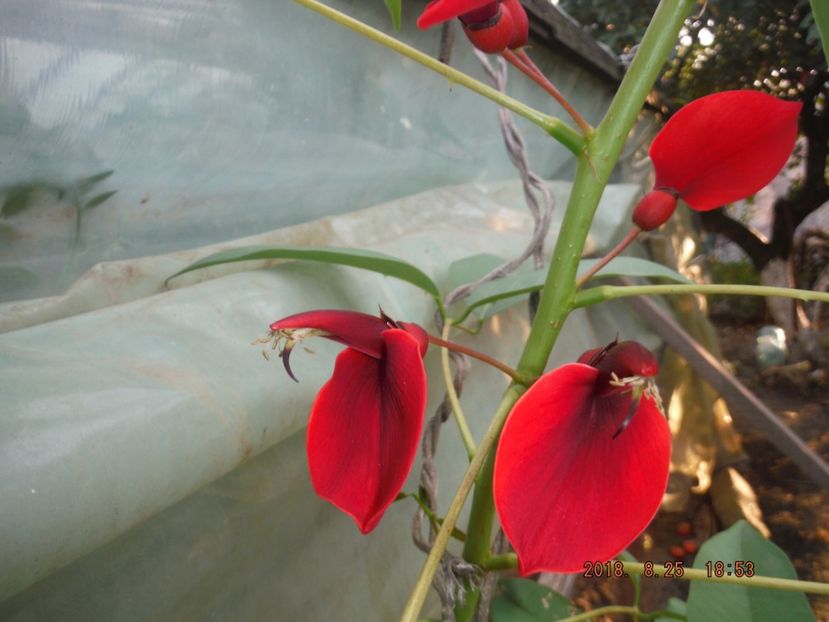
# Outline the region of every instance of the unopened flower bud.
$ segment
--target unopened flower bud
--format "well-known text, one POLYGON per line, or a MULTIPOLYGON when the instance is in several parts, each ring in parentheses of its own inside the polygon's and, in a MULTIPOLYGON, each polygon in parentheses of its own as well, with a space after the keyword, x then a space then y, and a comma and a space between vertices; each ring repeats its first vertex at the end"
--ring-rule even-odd
POLYGON ((644 231, 650 231, 656 229, 667 221, 675 210, 677 203, 677 198, 674 193, 664 190, 653 190, 648 193, 640 200, 633 213, 633 220, 636 225, 644 231))
POLYGON ((513 19, 510 11, 503 5, 499 3, 497 12, 488 20, 476 23, 469 23, 464 20, 467 16, 462 16, 464 32, 476 48, 486 53, 497 53, 506 49, 513 39, 514 32, 513 19))
POLYGON ((503 5, 503 9, 509 12, 512 18, 513 24, 513 35, 507 47, 510 49, 517 49, 525 46, 528 40, 529 32, 529 26, 527 14, 523 6, 519 0, 504 0, 503 5))

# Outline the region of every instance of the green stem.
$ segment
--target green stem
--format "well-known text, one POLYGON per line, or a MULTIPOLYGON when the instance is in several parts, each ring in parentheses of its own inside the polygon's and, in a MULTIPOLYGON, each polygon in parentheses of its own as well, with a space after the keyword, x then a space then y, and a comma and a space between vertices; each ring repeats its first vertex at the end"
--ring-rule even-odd
POLYGON ((538 374, 543 369, 568 313, 573 307, 577 269, 589 228, 604 188, 615 165, 632 127, 650 90, 673 47, 683 22, 695 4, 695 0, 661 0, 639 46, 638 51, 615 96, 604 118, 594 132, 588 144, 587 155, 579 158, 579 165, 536 316, 526 348, 517 368, 520 373, 538 374))
MULTIPOLYGON (((454 384, 449 356, 449 349, 445 347, 441 347, 441 362, 447 397, 450 404, 454 418, 457 424, 462 441, 466 449, 468 455, 468 459, 471 461, 476 451, 475 441, 469 428, 460 403, 454 384)), ((445 321, 441 337, 444 341, 449 339, 452 324, 450 321, 445 321)))
POLYGON ((669 571, 662 565, 648 563, 649 573, 645 575, 645 564, 638 562, 622 562, 626 573, 648 576, 656 576, 665 577, 670 572, 674 578, 685 580, 696 580, 728 584, 733 584, 757 588, 765 588, 825 595, 829 595, 829 584, 810 581, 795 580, 764 576, 742 577, 729 576, 717 577, 709 577, 707 570, 691 568, 683 568, 683 576, 677 576, 676 569, 669 571))
MULTIPOLYGON (((431 523, 435 530, 438 530, 443 521, 443 520, 432 511, 427 502, 422 499, 418 494, 412 493, 399 493, 396 500, 400 500, 406 498, 410 498, 414 499, 431 523)), ((453 528, 451 536, 462 543, 466 540, 466 534, 462 531, 456 528, 453 528)))
MULTIPOLYGON (((667 57, 672 50, 680 29, 696 0, 661 0, 631 65, 604 118, 589 140, 585 152, 579 155, 576 175, 535 318, 517 369, 520 375, 534 379, 543 372, 554 344, 573 305, 576 292, 576 275, 588 232, 605 186, 640 110, 667 57)), ((495 510, 491 494, 480 494, 476 491, 470 513, 464 550, 481 551, 483 539, 488 547, 492 534, 476 527, 491 525, 495 510)), ((478 453, 491 449, 482 445, 478 453)))
POLYGON ((559 119, 541 112, 473 78, 406 44, 316 0, 294 0, 298 3, 356 32, 423 65, 447 78, 450 82, 459 84, 487 98, 536 124, 577 156, 584 148, 584 140, 580 133, 559 119))
POLYGON ((606 615, 615 614, 629 614, 643 620, 649 620, 661 617, 667 617, 680 620, 687 620, 686 616, 681 614, 665 610, 660 610, 647 613, 640 611, 637 607, 616 605, 611 605, 565 618, 560 619, 559 622, 580 622, 606 615))
POLYGON ((449 507, 437 535, 433 546, 426 560, 401 617, 401 622, 416 622, 431 585, 432 580, 445 550, 454 527, 484 460, 496 443, 503 425, 512 407, 525 389, 522 385, 513 384, 507 390, 502 398, 502 402, 480 444, 478 450, 469 466, 449 507))
POLYGON ((807 301, 816 301, 829 302, 829 293, 779 287, 729 284, 660 284, 654 285, 619 286, 605 285, 593 287, 582 291, 576 296, 574 303, 575 308, 585 307, 611 300, 633 296, 656 295, 713 294, 787 297, 807 301))
POLYGON ((488 571, 513 569, 518 567, 518 561, 516 553, 506 553, 504 554, 490 556, 482 565, 483 569, 488 571))

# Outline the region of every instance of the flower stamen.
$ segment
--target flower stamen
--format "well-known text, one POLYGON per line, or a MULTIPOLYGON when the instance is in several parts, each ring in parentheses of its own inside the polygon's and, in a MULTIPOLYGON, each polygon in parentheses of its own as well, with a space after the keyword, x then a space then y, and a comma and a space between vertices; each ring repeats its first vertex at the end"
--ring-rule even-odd
MULTIPOLYGON (((285 369, 290 378, 299 383, 291 368, 289 360, 291 352, 296 345, 311 337, 321 336, 324 337, 331 334, 323 330, 311 328, 286 328, 284 329, 271 330, 268 335, 263 336, 256 339, 252 344, 270 344, 272 350, 278 351, 278 355, 282 360, 285 369)), ((263 357, 269 361, 271 357, 263 350, 263 357)), ((308 352, 313 352, 308 347, 303 348, 308 352)))

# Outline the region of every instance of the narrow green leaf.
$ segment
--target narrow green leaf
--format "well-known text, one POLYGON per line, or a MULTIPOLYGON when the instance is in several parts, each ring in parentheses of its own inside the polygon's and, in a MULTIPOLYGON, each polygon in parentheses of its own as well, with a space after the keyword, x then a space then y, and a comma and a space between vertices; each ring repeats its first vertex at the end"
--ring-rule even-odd
MULTIPOLYGON (((688 619, 709 622, 778 622, 782 620, 789 622, 813 622, 815 618, 803 593, 702 581, 692 581, 688 599, 688 619)), ((790 579, 797 579, 795 570, 785 553, 777 546, 765 538, 751 525, 741 520, 727 530, 716 535, 703 544, 694 562, 694 568, 706 569, 706 563, 723 564, 726 575, 735 576, 735 572, 746 569, 750 561, 753 574, 790 579)))
POLYGON ((826 0, 810 0, 815 23, 819 32, 822 43, 825 58, 829 64, 829 2, 826 0))
MULTIPOLYGON (((592 279, 624 276, 650 278, 656 278, 686 284, 693 282, 676 271, 656 262, 641 258, 624 256, 615 258, 592 279)), ((579 274, 584 273, 599 261, 598 259, 585 259, 580 262, 579 269, 579 274)))
POLYGON ((94 208, 108 200, 112 196, 117 193, 117 189, 112 191, 102 193, 93 197, 82 205, 82 209, 86 210, 94 208))
POLYGON ((453 262, 449 265, 446 281, 446 292, 451 291, 462 285, 476 281, 507 261, 503 258, 495 255, 483 253, 470 256, 464 257, 453 262))
POLYGON ((275 259, 289 259, 319 262, 360 268, 396 278, 417 286, 439 300, 440 295, 437 287, 430 277, 415 266, 396 257, 376 252, 358 249, 327 247, 291 247, 247 246, 218 252, 193 263, 166 279, 165 284, 174 278, 188 272, 213 266, 244 261, 275 259))
POLYGON ((401 28, 402 14, 402 0, 384 0, 395 30, 399 32, 401 28))
POLYGON ((492 600, 490 611, 491 622, 551 622, 571 616, 569 600, 557 592, 528 579, 514 578, 509 578, 500 581, 501 593, 492 600))
POLYGON ((100 173, 87 177, 81 178, 74 182, 74 185, 79 195, 82 195, 91 190, 95 186, 109 177, 114 173, 114 170, 105 170, 100 173))
MULTIPOLYGON (((546 270, 524 270, 483 285, 467 298, 467 308, 456 322, 462 322, 474 311, 480 308, 475 314, 483 320, 518 302, 515 297, 539 290, 543 287, 546 276, 546 270), (505 301, 497 307, 492 303, 505 301), (482 308, 487 305, 493 306, 482 308)), ((655 278, 687 284, 692 282, 679 273, 653 261, 632 257, 616 257, 602 271, 590 280, 621 276, 627 276, 655 278)), ((579 273, 583 274, 596 263, 598 259, 585 259, 580 262, 579 273)))

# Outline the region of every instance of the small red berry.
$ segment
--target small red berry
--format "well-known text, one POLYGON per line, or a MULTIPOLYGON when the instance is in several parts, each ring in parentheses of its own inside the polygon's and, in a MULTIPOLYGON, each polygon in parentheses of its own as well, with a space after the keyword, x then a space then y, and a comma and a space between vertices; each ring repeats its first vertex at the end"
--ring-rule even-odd
POLYGON ((699 547, 698 543, 694 540, 690 539, 687 539, 682 542, 682 547, 686 553, 690 555, 696 553, 699 547))
POLYGON ((683 559, 686 555, 686 550, 682 546, 674 545, 669 548, 669 552, 671 556, 678 560, 683 559))
POLYGON ((682 521, 676 524, 675 529, 676 534, 683 537, 687 537, 693 535, 694 531, 694 528, 691 522, 687 521, 682 521))

